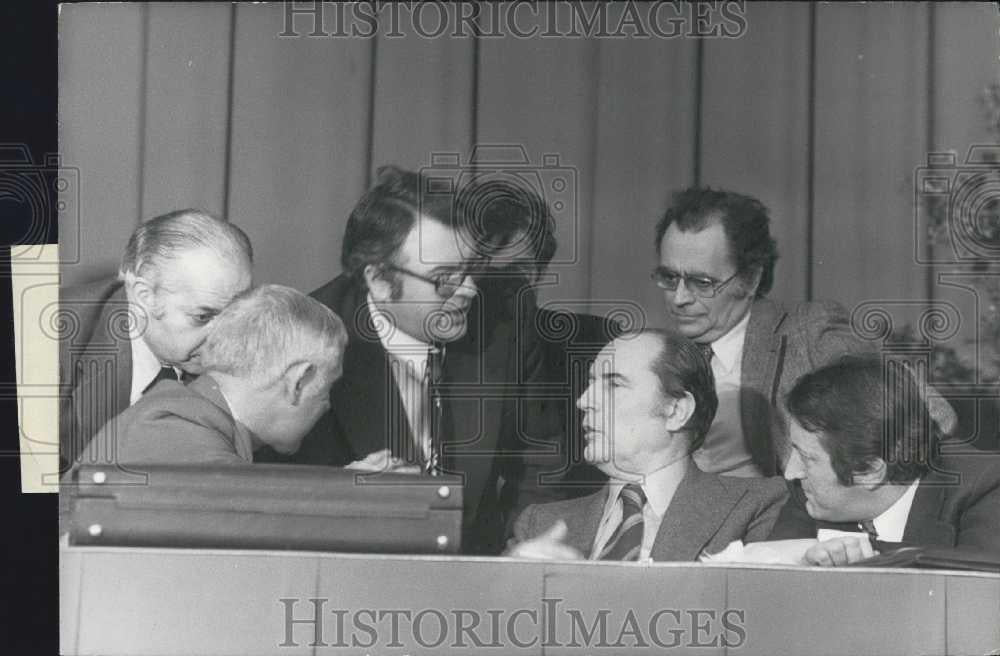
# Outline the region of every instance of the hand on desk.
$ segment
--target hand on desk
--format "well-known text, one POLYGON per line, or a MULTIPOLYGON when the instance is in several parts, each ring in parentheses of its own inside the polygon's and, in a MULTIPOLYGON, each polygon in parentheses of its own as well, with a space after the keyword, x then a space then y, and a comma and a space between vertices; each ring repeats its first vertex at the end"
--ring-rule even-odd
POLYGON ((421 472, 419 465, 409 464, 401 458, 394 457, 388 449, 384 449, 370 454, 363 459, 354 461, 344 467, 348 469, 366 472, 385 472, 411 474, 420 474, 421 472))
POLYGON ((556 560, 581 560, 585 557, 580 551, 564 543, 567 532, 567 527, 564 521, 559 520, 548 530, 537 537, 517 543, 503 555, 518 558, 556 560))
POLYGON ((833 538, 819 542, 808 549, 803 558, 803 564, 818 566, 844 566, 857 561, 869 558, 878 554, 872 547, 867 537, 849 536, 833 538))

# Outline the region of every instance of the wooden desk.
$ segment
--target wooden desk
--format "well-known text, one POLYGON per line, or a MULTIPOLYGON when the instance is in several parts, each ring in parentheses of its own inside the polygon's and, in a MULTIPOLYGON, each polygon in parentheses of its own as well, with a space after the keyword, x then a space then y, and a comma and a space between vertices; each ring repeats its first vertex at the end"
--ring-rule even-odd
POLYGON ((458 653, 528 654, 633 653, 774 655, 779 654, 984 654, 1000 649, 1000 575, 925 570, 785 568, 779 566, 536 562, 480 558, 358 555, 281 552, 73 547, 62 545, 60 565, 61 654, 147 655, 451 654, 458 653), (314 609, 320 607, 321 644, 314 646, 314 609), (306 622, 286 624, 286 616, 306 622))

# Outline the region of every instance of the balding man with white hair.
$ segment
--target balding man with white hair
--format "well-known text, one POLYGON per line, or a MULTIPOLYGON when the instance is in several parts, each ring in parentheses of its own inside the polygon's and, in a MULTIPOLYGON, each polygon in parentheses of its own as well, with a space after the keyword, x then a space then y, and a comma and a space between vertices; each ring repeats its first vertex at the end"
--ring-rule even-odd
POLYGON ((163 381, 104 427, 87 446, 82 463, 111 461, 123 466, 150 464, 245 464, 253 461, 253 452, 266 445, 283 454, 295 453, 303 437, 329 407, 329 389, 342 372, 342 358, 348 335, 340 318, 324 305, 291 288, 278 285, 264 285, 241 294, 218 315, 199 353, 203 374, 187 386, 179 381, 163 381))
POLYGON ((202 371, 198 351, 215 316, 238 294, 251 286, 252 248, 248 238, 237 226, 203 211, 188 208, 159 216, 142 223, 131 235, 122 258, 117 278, 60 290, 60 380, 60 449, 63 470, 77 459, 94 433, 106 422, 134 403, 162 379, 185 379, 202 371))

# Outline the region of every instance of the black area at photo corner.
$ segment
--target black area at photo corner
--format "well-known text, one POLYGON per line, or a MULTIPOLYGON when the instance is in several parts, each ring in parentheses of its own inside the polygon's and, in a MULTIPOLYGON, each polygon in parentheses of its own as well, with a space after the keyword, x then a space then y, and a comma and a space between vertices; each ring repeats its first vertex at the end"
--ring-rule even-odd
MULTIPOLYGON (((21 495, 16 401, 11 398, 0 399, 0 499, 3 523, 7 528, 2 542, 3 582, 0 641, 8 654, 58 654, 58 565, 57 498, 54 494, 21 495)), ((57 152, 57 3, 53 0, 28 0, 0 3, 0 24, 4 25, 4 39, 0 40, 0 81, 4 101, 0 103, 0 144, 17 144, 31 156, 31 165, 44 165, 46 155, 57 152)), ((53 243, 57 241, 55 211, 43 210, 47 220, 40 224, 31 217, 39 212, 6 188, 0 188, 0 276, 5 282, 0 287, 2 377, 0 383, 6 387, 15 384, 13 326, 9 245, 21 243, 53 243)), ((43 199, 43 208, 54 209, 54 193, 43 199)))

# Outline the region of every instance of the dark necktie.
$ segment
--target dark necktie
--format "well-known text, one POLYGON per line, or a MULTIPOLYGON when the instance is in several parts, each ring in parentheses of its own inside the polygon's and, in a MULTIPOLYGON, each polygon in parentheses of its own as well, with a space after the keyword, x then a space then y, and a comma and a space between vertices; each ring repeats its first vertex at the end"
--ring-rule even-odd
POLYGON ((713 352, 711 344, 705 343, 696 343, 699 349, 705 358, 707 363, 711 363, 713 352))
POLYGON ((440 384, 443 378, 443 370, 445 354, 445 345, 436 345, 429 348, 425 374, 427 385, 429 405, 429 413, 425 416, 429 417, 429 431, 431 447, 430 456, 425 464, 426 472, 431 475, 439 475, 444 467, 442 451, 442 438, 441 434, 442 418, 442 399, 440 393, 440 384))
POLYGON ((631 482, 621 490, 620 496, 623 506, 622 521, 602 551, 599 560, 637 561, 642 547, 644 524, 642 511, 646 500, 645 495, 640 485, 631 482))
POLYGON ((871 546, 874 551, 879 551, 878 546, 878 537, 873 520, 865 520, 858 523, 860 527, 867 535, 871 546))
POLYGON ((176 372, 171 366, 163 366, 151 382, 143 389, 143 395, 156 386, 160 381, 169 380, 177 381, 178 377, 176 372))
POLYGON ((182 370, 179 379, 175 368, 168 366, 163 366, 154 378, 144 389, 142 393, 145 394, 161 381, 166 380, 180 381, 181 383, 186 384, 195 378, 196 376, 182 370))

